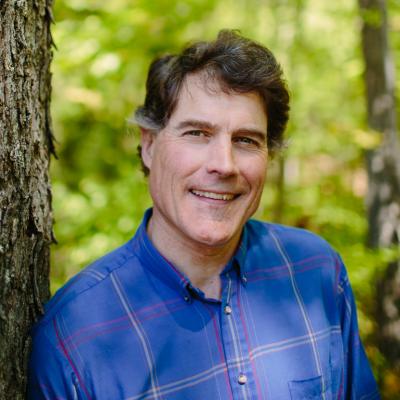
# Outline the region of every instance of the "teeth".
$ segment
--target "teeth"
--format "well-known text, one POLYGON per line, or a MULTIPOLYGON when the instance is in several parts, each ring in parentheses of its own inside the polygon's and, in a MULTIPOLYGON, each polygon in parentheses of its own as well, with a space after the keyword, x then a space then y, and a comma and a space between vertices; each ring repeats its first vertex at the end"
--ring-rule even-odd
POLYGON ((192 190, 192 193, 198 196, 213 199, 218 200, 222 200, 226 201, 231 200, 234 198, 234 195, 230 194, 222 194, 218 193, 201 191, 197 190, 192 190))

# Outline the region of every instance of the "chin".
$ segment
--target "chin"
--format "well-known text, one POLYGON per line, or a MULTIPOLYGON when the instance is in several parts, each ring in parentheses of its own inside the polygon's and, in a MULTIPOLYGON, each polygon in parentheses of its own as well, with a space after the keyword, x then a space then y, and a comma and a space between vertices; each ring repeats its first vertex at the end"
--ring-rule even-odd
POLYGON ((214 230, 215 231, 209 232, 211 231, 205 232, 201 232, 196 235, 196 241, 205 245, 212 247, 218 247, 226 245, 234 238, 234 234, 231 232, 218 232, 214 230))

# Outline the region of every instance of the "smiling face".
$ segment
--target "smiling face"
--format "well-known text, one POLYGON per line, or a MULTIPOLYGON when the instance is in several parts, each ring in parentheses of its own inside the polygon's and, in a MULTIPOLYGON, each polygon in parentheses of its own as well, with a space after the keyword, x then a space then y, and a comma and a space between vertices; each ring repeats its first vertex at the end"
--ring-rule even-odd
POLYGON ((266 171, 268 153, 266 143, 267 119, 261 98, 255 93, 238 94, 233 92, 226 93, 221 90, 217 82, 205 84, 202 74, 194 74, 187 77, 181 90, 176 107, 164 129, 157 133, 142 130, 142 157, 145 164, 150 170, 149 179, 149 186, 154 205, 150 226, 151 236, 156 245, 165 238, 185 244, 190 248, 213 247, 235 250, 244 224, 257 209, 262 193, 266 171))

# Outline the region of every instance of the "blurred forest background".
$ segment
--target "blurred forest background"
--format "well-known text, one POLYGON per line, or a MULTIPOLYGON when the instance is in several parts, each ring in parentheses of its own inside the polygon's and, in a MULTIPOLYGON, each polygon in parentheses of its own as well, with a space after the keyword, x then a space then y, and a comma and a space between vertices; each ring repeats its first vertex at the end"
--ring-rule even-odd
MULTIPOLYGON (((198 39, 212 39, 221 28, 234 28, 271 48, 283 66, 292 95, 291 120, 287 132, 288 146, 282 157, 272 161, 262 203, 256 217, 307 228, 325 237, 341 254, 347 266, 358 303, 360 329, 377 377, 387 399, 400 399, 400 379, 387 363, 375 344, 376 322, 374 318, 375 283, 386 264, 399 255, 395 249, 371 250, 366 247, 367 224, 365 202, 367 187, 364 152, 379 145, 379 136, 367 129, 365 92, 363 77, 364 67, 361 46, 361 20, 357 2, 346 0, 327 1, 323 0, 112 0, 57 0, 55 4, 53 34, 57 48, 52 66, 53 78, 52 112, 58 159, 52 161, 53 203, 57 243, 52 250, 52 292, 91 261, 128 240, 134 233, 146 208, 151 204, 136 154, 139 134, 126 123, 135 107, 143 102, 145 78, 149 62, 156 54, 178 51, 186 42, 198 39)), ((388 0, 389 46, 396 64, 397 94, 400 82, 400 1, 388 0)))

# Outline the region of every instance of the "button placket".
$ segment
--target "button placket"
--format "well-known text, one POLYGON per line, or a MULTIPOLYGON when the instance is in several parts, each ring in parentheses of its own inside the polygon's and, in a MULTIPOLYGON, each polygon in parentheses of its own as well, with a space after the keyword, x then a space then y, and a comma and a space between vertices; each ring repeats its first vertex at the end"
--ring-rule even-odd
MULTIPOLYGON (((239 311, 236 307, 236 303, 235 296, 237 296, 237 288, 241 281, 232 279, 231 273, 228 273, 223 276, 227 278, 225 290, 223 293, 221 308, 221 327, 225 353, 228 363, 228 372, 234 399, 243 400, 251 398, 251 394, 254 389, 254 383, 252 380, 251 371, 248 371, 247 350, 247 345, 244 333, 242 329, 242 322, 239 311)), ((234 275, 241 280, 241 276, 234 275)))

